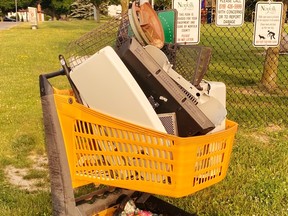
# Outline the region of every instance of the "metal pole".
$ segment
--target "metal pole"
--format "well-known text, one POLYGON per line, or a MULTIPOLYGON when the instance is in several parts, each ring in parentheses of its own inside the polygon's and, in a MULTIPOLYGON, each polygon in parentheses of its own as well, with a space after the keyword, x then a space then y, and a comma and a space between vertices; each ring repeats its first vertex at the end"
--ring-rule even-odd
POLYGON ((16 23, 18 21, 17 12, 18 8, 17 10, 17 0, 15 0, 15 12, 16 16, 15 14, 16 23))

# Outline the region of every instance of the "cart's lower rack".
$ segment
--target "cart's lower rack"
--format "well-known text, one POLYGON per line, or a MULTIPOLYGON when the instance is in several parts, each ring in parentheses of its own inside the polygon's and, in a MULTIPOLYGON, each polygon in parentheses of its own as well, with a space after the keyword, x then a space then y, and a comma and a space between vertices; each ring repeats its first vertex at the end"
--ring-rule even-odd
POLYGON ((54 100, 66 150, 73 187, 91 182, 146 192, 174 197, 180 197, 188 195, 221 181, 226 175, 230 159, 235 134, 237 130, 237 123, 227 120, 226 123, 226 130, 215 133, 202 136, 186 137, 184 138, 158 132, 125 122, 92 110, 76 102, 73 96, 63 94, 63 92, 55 91, 54 96, 54 100))

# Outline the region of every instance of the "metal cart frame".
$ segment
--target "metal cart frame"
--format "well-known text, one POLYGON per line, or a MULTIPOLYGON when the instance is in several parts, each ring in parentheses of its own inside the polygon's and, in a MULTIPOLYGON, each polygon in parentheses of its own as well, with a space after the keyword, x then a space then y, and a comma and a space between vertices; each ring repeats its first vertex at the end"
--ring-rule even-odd
POLYGON ((53 96, 54 90, 48 79, 66 74, 62 69, 61 71, 45 74, 39 76, 41 102, 42 106, 46 148, 48 156, 52 201, 53 215, 85 216, 96 215, 111 215, 116 210, 112 208, 123 208, 122 204, 130 198, 136 197, 136 203, 140 208, 144 208, 151 211, 164 213, 164 215, 179 216, 191 216, 196 214, 190 214, 150 194, 119 188, 114 188, 110 187, 97 190, 79 197, 75 197, 65 147, 60 124, 57 116, 57 112, 53 96))

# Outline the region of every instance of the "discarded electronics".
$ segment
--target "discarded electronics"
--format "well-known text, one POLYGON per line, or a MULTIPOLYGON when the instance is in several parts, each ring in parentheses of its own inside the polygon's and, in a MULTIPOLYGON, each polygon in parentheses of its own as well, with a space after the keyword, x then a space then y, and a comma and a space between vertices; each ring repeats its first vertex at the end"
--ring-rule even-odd
POLYGON ((152 129, 166 133, 165 129, 143 92, 126 67, 111 46, 107 46, 89 58, 84 62, 73 69, 70 74, 72 80, 80 93, 80 96, 85 104, 92 109, 100 111, 116 118, 146 127, 152 129))
MULTIPOLYGON (((165 62, 163 57, 157 57, 157 51, 150 47, 143 48, 135 39, 131 40, 137 50, 142 49, 146 56, 141 55, 144 59, 127 59, 127 50, 122 53, 125 46, 121 47, 118 53, 130 70, 129 71, 112 48, 108 46, 104 48, 73 69, 70 74, 72 80, 79 92, 83 102, 89 107, 96 110, 101 111, 114 117, 163 132, 166 132, 185 137, 200 134, 205 134, 217 127, 221 129, 225 129, 225 124, 226 108, 222 98, 222 105, 214 96, 208 95, 211 88, 211 83, 207 82, 202 82, 204 91, 200 91, 178 74, 170 67, 169 62, 165 62), (150 64, 157 69, 151 69, 157 73, 153 75, 147 68, 150 64), (144 64, 148 64, 146 68, 144 64)), ((221 95, 225 97, 225 86, 223 86, 220 94, 214 94, 217 96, 221 95)), ((212 85, 219 85, 219 82, 212 85)), ((155 48, 161 52, 161 49, 155 48)))
POLYGON ((168 113, 175 112, 177 121, 179 136, 189 136, 205 134, 209 132, 215 128, 215 122, 222 122, 226 115, 226 111, 222 104, 212 97, 202 93, 190 84, 190 85, 185 82, 190 87, 182 87, 185 80, 182 76, 180 81, 176 83, 177 78, 172 79, 167 72, 172 73, 177 76, 180 77, 176 72, 171 69, 165 71, 165 66, 160 66, 155 58, 150 55, 144 47, 139 44, 135 38, 133 38, 121 46, 117 52, 140 86, 148 98, 153 98, 154 102, 154 107, 157 113, 168 113), (216 110, 215 114, 217 119, 217 111, 220 110, 220 119, 214 120, 214 123, 209 119, 203 111, 206 109, 206 111, 213 119, 213 105, 216 105, 216 110), (198 106, 197 105, 203 97, 210 97, 212 104, 209 99, 198 106), (200 109, 201 105, 203 109, 200 109))
POLYGON ((209 119, 216 127, 213 131, 214 132, 225 129, 225 118, 227 114, 226 107, 226 88, 224 83, 216 82, 212 82, 204 81, 200 80, 199 87, 194 86, 174 70, 168 59, 164 53, 159 49, 154 46, 149 45, 143 48, 148 52, 170 77, 173 81, 177 83, 179 87, 197 106, 209 119))
MULTIPOLYGON (((164 44, 164 38, 161 24, 155 12, 148 3, 138 6, 134 2, 131 9, 129 9, 126 18, 121 19, 121 25, 125 26, 126 30, 120 27, 117 36, 118 43, 114 48, 107 46, 99 50, 94 54, 87 58, 71 70, 71 78, 74 84, 80 93, 81 100, 89 107, 120 119, 165 133, 173 134, 181 137, 185 137, 205 134, 220 131, 225 129, 226 114, 226 88, 224 84, 219 82, 202 81, 203 73, 195 86, 174 70, 166 55, 161 49, 164 44), (151 18, 154 22, 149 23, 145 17, 151 18)), ((79 56, 75 58, 79 60, 79 56)))
POLYGON ((122 45, 118 51, 117 51, 120 57, 126 65, 145 93, 147 97, 154 101, 153 105, 157 113, 168 113, 175 112, 178 125, 179 136, 189 136, 193 135, 202 129, 203 130, 208 129, 208 131, 213 129, 213 125, 202 113, 196 106, 194 103, 190 103, 190 101, 185 100, 186 96, 170 78, 168 75, 157 63, 133 37, 131 40, 122 45), (194 120, 193 118, 193 114, 197 115, 198 119, 194 120), (207 123, 201 127, 201 122, 207 123))

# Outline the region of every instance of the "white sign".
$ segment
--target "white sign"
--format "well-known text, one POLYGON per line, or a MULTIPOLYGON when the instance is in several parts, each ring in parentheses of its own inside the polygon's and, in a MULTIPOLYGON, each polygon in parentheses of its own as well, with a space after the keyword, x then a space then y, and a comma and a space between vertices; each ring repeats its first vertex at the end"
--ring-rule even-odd
POLYGON ((37 20, 38 22, 37 17, 37 9, 33 7, 28 7, 29 20, 31 25, 33 26, 37 26, 37 20))
POLYGON ((217 0, 216 5, 216 25, 218 26, 222 26, 229 27, 229 26, 233 27, 238 26, 242 26, 244 22, 245 2, 245 0, 217 0))
POLYGON ((257 2, 255 10, 254 36, 253 45, 257 47, 274 47, 279 45, 281 36, 282 16, 283 3, 281 2, 257 2))
POLYGON ((176 43, 188 45, 189 44, 198 44, 200 41, 200 19, 201 15, 200 6, 200 0, 174 0, 173 5, 174 9, 176 9, 178 13, 176 41, 176 43))

